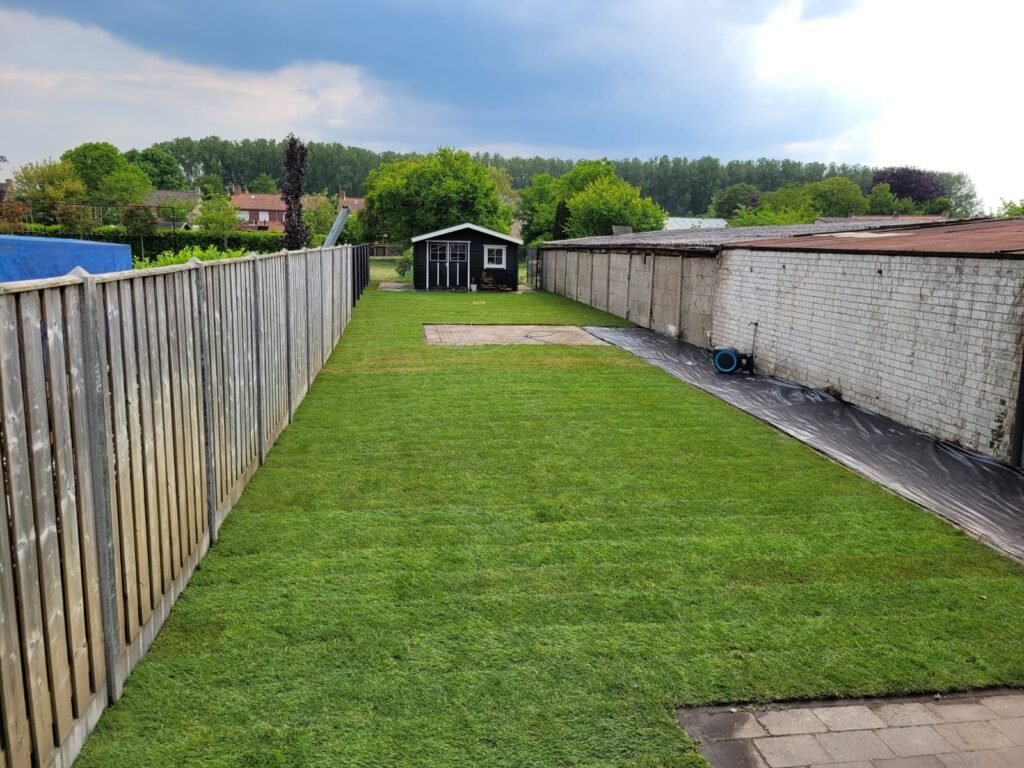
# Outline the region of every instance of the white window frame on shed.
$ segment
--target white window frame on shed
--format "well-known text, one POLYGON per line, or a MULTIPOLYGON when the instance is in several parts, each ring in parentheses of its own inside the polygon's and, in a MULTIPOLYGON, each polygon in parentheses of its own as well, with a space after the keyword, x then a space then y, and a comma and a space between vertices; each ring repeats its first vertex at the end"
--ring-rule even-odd
POLYGON ((483 269, 506 269, 507 258, 506 254, 507 250, 507 246, 501 245, 496 245, 484 244, 484 252, 483 269), (501 255, 501 259, 500 264, 493 264, 489 263, 491 255, 491 251, 500 251, 501 255))

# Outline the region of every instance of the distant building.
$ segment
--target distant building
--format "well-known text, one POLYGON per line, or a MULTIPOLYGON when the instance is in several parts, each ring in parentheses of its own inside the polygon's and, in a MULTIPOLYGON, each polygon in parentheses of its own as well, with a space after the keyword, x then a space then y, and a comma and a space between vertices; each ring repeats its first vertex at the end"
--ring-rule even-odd
POLYGON ((236 190, 231 198, 232 205, 236 210, 240 225, 244 229, 278 231, 283 231, 286 208, 285 204, 280 194, 259 194, 243 192, 236 190))
POLYGON ((199 190, 182 191, 176 190, 156 190, 147 194, 143 199, 142 204, 154 210, 159 220, 159 226, 169 228, 180 228, 192 223, 199 210, 202 200, 202 196, 199 190))
POLYGON ((343 209, 348 209, 352 215, 364 209, 366 205, 365 198, 357 197, 348 197, 345 191, 341 190, 338 197, 338 213, 343 209))
POLYGON ((714 218, 678 217, 668 217, 662 230, 674 230, 709 229, 718 229, 727 227, 727 223, 726 219, 714 218))
POLYGON ((5 202, 10 196, 13 200, 13 180, 8 179, 4 182, 0 182, 0 202, 5 202))

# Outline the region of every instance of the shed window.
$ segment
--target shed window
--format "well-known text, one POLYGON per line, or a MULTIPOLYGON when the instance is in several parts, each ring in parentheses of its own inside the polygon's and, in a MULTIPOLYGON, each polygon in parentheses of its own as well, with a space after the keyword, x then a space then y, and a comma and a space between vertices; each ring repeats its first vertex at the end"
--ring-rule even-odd
POLYGON ((434 241, 428 241, 428 248, 429 260, 432 262, 464 262, 468 261, 469 247, 469 242, 434 241))
POLYGON ((506 246, 485 245, 485 249, 484 268, 493 268, 504 269, 506 266, 506 246))
POLYGON ((437 262, 442 262, 447 260, 447 243, 431 241, 428 243, 429 255, 430 261, 437 262))

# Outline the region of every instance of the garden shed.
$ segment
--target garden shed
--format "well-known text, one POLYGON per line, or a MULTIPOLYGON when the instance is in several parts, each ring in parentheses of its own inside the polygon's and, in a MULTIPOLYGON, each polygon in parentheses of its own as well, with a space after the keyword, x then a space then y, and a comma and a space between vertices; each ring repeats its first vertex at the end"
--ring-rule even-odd
POLYGON ((485 283, 491 281, 496 287, 515 291, 518 285, 518 250, 522 240, 468 222, 413 237, 413 285, 418 290, 441 289, 469 289, 469 285, 480 285, 482 277, 485 283))

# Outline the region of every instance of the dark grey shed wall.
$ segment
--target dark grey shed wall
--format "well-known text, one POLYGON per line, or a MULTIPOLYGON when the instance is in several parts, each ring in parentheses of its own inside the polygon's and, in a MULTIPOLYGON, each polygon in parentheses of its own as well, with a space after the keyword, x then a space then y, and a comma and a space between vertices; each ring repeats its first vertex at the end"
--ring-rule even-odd
MULTIPOLYGON (((497 245, 506 247, 506 269, 491 269, 487 270, 497 283, 515 290, 518 285, 518 245, 468 228, 464 228, 435 238, 436 241, 460 241, 469 242, 469 256, 470 274, 472 282, 478 282, 483 271, 484 245, 497 245)), ((427 288, 426 272, 428 265, 427 256, 429 240, 415 243, 413 249, 413 286, 420 291, 427 288)), ((436 288, 432 276, 430 289, 436 288)))

